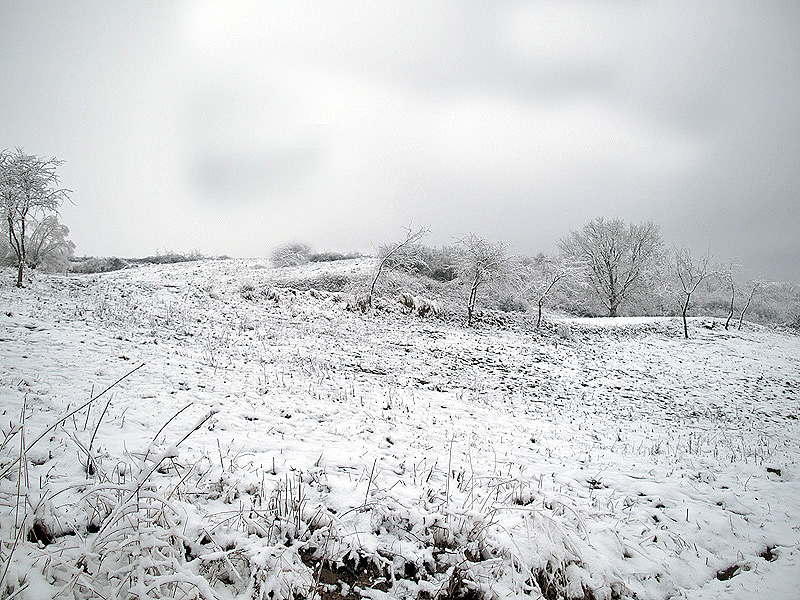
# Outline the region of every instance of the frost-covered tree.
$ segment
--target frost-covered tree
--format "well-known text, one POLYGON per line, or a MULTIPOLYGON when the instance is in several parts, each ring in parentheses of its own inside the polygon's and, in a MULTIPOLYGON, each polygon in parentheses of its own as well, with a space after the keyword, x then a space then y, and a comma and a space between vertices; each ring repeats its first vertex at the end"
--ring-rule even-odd
POLYGON ((587 280, 600 301, 607 310, 609 316, 617 316, 619 307, 643 288, 647 281, 648 271, 659 254, 663 244, 657 226, 651 222, 627 225, 620 219, 607 221, 600 217, 591 221, 578 231, 574 231, 558 242, 563 255, 584 262, 587 268, 587 280))
POLYGON ((5 150, 0 153, 0 214, 3 220, 9 245, 17 262, 17 271, 16 286, 23 287, 23 272, 28 258, 29 228, 34 220, 41 224, 48 215, 58 215, 58 210, 64 201, 69 199, 70 190, 59 187, 59 180, 56 170, 63 162, 54 158, 47 159, 25 153, 20 148, 13 152, 5 150))
POLYGON ((745 313, 746 313, 750 306, 754 297, 758 291, 762 288, 763 282, 759 280, 754 280, 749 283, 750 290, 745 304, 741 311, 740 316, 738 321, 738 325, 737 329, 741 330, 745 313))
POLYGON ((69 259, 73 254, 75 246, 73 242, 68 240, 69 228, 59 222, 56 214, 49 214, 38 220, 32 219, 33 230, 26 244, 26 262, 29 267, 36 269, 43 269, 53 271, 66 271, 69 266, 69 259))
POLYGON ((500 278, 509 263, 504 244, 500 242, 494 243, 471 233, 458 241, 457 245, 461 251, 457 261, 457 271, 461 279, 466 282, 469 289, 467 304, 467 325, 471 327, 478 293, 480 288, 500 278))
POLYGON ((687 314, 692 295, 703 281, 717 275, 710 267, 710 250, 696 260, 692 257, 691 251, 684 247, 675 250, 675 273, 679 287, 679 292, 681 300, 681 312, 685 339, 688 339, 687 314))
POLYGON ((727 331, 734 314, 737 285, 734 275, 735 263, 732 259, 729 263, 722 265, 719 269, 719 275, 730 295, 729 298, 728 312, 724 327, 727 331))
POLYGON ((390 265, 395 268, 410 267, 417 264, 422 260, 419 251, 419 243, 427 234, 429 230, 425 228, 414 229, 407 227, 405 236, 399 241, 384 245, 378 249, 377 258, 371 279, 370 287, 366 299, 366 306, 372 306, 372 301, 379 278, 386 267, 390 265))
POLYGON ((585 269, 585 264, 571 257, 558 257, 541 254, 531 259, 525 260, 518 271, 518 279, 519 295, 531 300, 537 307, 537 327, 541 326, 543 307, 548 298, 559 289, 565 289, 574 290, 580 287, 584 279, 585 269))

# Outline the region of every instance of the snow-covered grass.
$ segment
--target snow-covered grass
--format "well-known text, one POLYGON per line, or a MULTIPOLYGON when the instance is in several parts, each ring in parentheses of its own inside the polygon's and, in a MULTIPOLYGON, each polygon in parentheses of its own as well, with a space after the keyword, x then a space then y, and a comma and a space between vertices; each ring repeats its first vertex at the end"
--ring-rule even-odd
POLYGON ((749 324, 741 331, 706 328, 708 319, 694 319, 688 342, 674 319, 563 320, 539 332, 522 318, 511 326, 466 329, 454 320, 415 316, 389 298, 366 314, 348 309, 347 282, 366 277, 368 259, 274 269, 258 260, 229 260, 146 266, 97 276, 35 276, 22 291, 12 287, 11 273, 0 272, 0 597, 355 598, 794 598, 800 586, 800 405, 800 338, 749 324))

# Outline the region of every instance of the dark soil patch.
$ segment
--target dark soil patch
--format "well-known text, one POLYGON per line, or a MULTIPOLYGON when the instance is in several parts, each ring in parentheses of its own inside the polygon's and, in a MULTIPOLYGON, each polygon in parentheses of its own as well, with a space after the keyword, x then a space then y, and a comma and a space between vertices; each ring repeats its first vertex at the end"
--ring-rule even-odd
POLYGON ((776 546, 767 546, 766 548, 759 556, 764 559, 770 562, 777 560, 779 554, 775 552, 776 546))
POLYGON ((363 557, 359 558, 358 562, 347 558, 340 563, 333 563, 326 559, 317 558, 315 547, 300 551, 300 557, 304 564, 313 570, 316 580, 319 584, 317 591, 322 600, 360 600, 361 596, 354 588, 388 591, 391 587, 390 574, 382 572, 374 563, 363 557), (347 589, 347 593, 343 594, 342 589, 347 589))
POLYGON ((717 579, 721 581, 727 581, 731 579, 739 573, 741 569, 740 565, 734 564, 725 569, 718 571, 716 575, 717 579))

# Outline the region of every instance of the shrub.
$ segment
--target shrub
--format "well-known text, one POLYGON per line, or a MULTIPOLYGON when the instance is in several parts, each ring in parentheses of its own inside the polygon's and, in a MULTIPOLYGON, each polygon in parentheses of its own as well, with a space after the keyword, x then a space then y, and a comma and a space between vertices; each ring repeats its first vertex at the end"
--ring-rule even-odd
POLYGON ((279 267, 298 266, 309 262, 311 254, 311 248, 306 244, 294 243, 290 243, 281 246, 272 251, 271 258, 272 262, 275 267, 279 267))
POLYGON ((436 281, 447 282, 455 280, 457 276, 456 266, 459 253, 457 249, 451 246, 445 246, 439 248, 416 244, 407 253, 414 256, 414 260, 410 262, 407 258, 388 261, 386 265, 388 269, 397 270, 416 275, 427 277, 436 281))
POLYGON ((525 312, 529 309, 527 303, 523 300, 510 293, 500 293, 497 298, 496 305, 497 309, 503 312, 525 312))
POLYGON ((127 268, 130 266, 128 262, 122 259, 115 257, 85 257, 74 259, 70 262, 69 271, 74 273, 85 274, 110 272, 127 268))
POLYGON ((141 258, 126 259, 128 262, 133 263, 161 264, 169 264, 201 260, 206 258, 196 250, 188 254, 179 253, 171 251, 166 251, 163 253, 157 252, 157 254, 141 258))
POLYGON ((800 308, 795 307, 795 312, 796 310, 793 320, 789 323, 789 327, 796 329, 800 332, 800 308))
POLYGON ((320 290, 330 292, 340 292, 347 291, 350 287, 352 282, 352 278, 342 274, 321 273, 311 277, 296 279, 289 279, 280 281, 281 286, 301 291, 316 290, 320 290))
POLYGON ((348 260, 362 257, 362 254, 357 252, 345 253, 326 251, 328 252, 314 253, 309 256, 309 262, 330 262, 344 260, 348 260))

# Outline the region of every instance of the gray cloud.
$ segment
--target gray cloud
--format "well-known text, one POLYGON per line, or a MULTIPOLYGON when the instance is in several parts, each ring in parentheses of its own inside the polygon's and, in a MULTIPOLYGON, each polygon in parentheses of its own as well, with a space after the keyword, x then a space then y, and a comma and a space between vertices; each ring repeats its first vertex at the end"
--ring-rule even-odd
POLYGON ((281 148, 270 151, 242 152, 227 155, 210 152, 194 159, 192 178, 197 188, 214 200, 226 202, 259 197, 268 197, 277 191, 288 190, 303 184, 312 177, 320 161, 319 153, 315 149, 301 148, 281 148))

